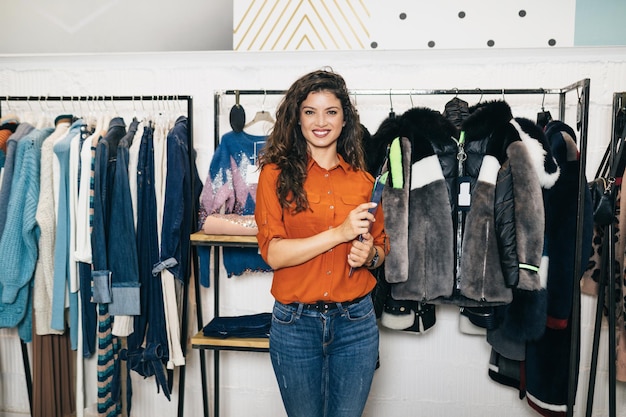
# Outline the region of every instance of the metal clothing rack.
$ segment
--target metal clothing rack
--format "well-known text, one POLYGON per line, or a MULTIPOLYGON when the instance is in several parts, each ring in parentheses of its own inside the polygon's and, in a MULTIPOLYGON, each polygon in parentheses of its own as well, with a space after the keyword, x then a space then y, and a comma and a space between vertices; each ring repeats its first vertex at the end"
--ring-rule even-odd
MULTIPOLYGON (((352 90, 348 92, 352 96, 389 96, 392 111, 393 108, 392 96, 476 95, 484 96, 495 95, 501 96, 510 95, 545 95, 558 95, 559 120, 565 120, 566 110, 566 95, 574 90, 577 94, 577 122, 580 132, 579 138, 580 166, 578 184, 579 190, 583 190, 587 185, 585 173, 589 106, 590 79, 583 79, 564 87, 548 89, 541 88, 529 89, 482 89, 478 88, 470 89, 424 89, 384 90, 380 89, 352 90)), ((580 335, 579 325, 580 321, 580 290, 579 285, 573 285, 572 301, 572 338, 569 370, 567 416, 572 417, 577 387, 577 378, 570 377, 578 371, 579 363, 580 335)), ((241 95, 255 96, 284 95, 287 90, 274 90, 254 89, 252 90, 231 90, 215 91, 214 96, 214 148, 218 147, 221 135, 220 126, 221 102, 224 96, 236 96, 238 102, 241 95)), ((576 253, 580 253, 582 246, 582 240, 584 216, 584 193, 579 193, 577 211, 576 253)), ((204 354, 200 349, 201 365, 201 374, 203 391, 204 417, 208 417, 208 400, 206 394, 206 378, 204 354)), ((197 319, 199 330, 202 330, 203 319, 199 291, 196 291, 197 319)), ((582 263, 580 257, 575 257, 573 280, 577 280, 581 277, 582 263)), ((213 256, 215 283, 219 282, 219 257, 213 256)), ((214 370, 216 377, 219 377, 219 350, 215 350, 214 355, 214 370)), ((219 289, 216 284, 214 291, 214 311, 219 312, 219 289)), ((215 402, 219 397, 219 387, 215 387, 215 402)), ((219 416, 219 405, 215 404, 215 417, 219 416)), ((198 288, 198 274, 194 274, 196 288, 198 288)), ((193 262, 198 263, 194 258, 193 262)))
MULTIPOLYGON (((606 305, 608 312, 608 353, 609 417, 614 417, 616 413, 616 320, 615 312, 616 308, 616 300, 615 273, 620 271, 615 270, 616 255, 613 240, 615 229, 615 223, 602 226, 603 234, 600 275, 598 285, 598 290, 592 352, 589 387, 587 395, 587 401, 586 416, 592 416, 597 369, 597 365, 602 318, 605 305, 605 296, 607 300, 606 305)), ((626 128, 618 123, 624 123, 624 115, 626 111, 626 92, 613 93, 612 115, 611 138, 607 149, 596 175, 597 178, 604 177, 622 177, 624 173, 622 163, 624 159, 624 147, 626 140, 623 134, 626 128), (614 172, 610 167, 616 168, 614 172)), ((616 206, 612 208, 615 214, 616 206)))
MULTIPOLYGON (((193 98, 189 95, 105 95, 69 96, 65 95, 55 96, 45 95, 47 96, 0 96, 0 118, 2 114, 2 102, 36 102, 46 104, 50 102, 69 102, 70 106, 76 103, 80 104, 81 102, 92 103, 96 102, 105 104, 115 102, 128 102, 137 103, 161 101, 165 102, 178 101, 186 102, 186 110, 188 121, 190 146, 189 153, 189 160, 190 166, 195 166, 194 162, 195 156, 193 141, 193 98)), ((183 355, 186 355, 188 323, 187 316, 189 276, 187 277, 184 289, 181 323, 181 344, 183 355)), ((21 348, 27 388, 31 410, 33 406, 32 379, 30 364, 27 347, 24 341, 20 339, 21 348)), ((179 380, 178 416, 182 417, 184 409, 184 396, 186 365, 180 366, 179 380)), ((197 202, 192 200, 192 212, 194 217, 191 224, 196 225, 197 202)), ((191 175, 191 186, 194 190, 194 175, 191 175)), ((186 262, 190 266, 191 257, 186 262)), ((64 105, 62 103, 63 111, 65 111, 64 105)))

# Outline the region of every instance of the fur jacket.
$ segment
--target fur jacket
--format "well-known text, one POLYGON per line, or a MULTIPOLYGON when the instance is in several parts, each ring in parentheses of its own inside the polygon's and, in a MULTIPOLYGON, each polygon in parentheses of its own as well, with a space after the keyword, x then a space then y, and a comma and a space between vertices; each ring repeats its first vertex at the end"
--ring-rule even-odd
POLYGON ((546 292, 538 273, 543 248, 544 214, 542 187, 548 188, 556 182, 560 173, 542 131, 533 121, 513 117, 509 105, 503 101, 491 101, 471 107, 468 116, 458 129, 437 111, 424 108, 414 108, 395 118, 387 118, 365 144, 368 166, 382 166, 389 173, 383 196, 386 229, 391 239, 391 251, 385 262, 385 278, 391 285, 391 296, 396 299, 455 304, 461 306, 482 306, 511 304, 515 297, 523 316, 544 325, 546 292))

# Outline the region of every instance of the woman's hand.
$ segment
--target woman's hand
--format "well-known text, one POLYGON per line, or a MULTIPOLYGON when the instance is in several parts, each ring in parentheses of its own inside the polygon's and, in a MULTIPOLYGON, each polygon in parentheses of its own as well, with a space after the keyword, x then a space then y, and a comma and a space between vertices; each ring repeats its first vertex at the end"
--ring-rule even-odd
POLYGON ((372 202, 361 204, 351 211, 340 227, 347 241, 352 240, 352 245, 348 257, 348 264, 353 268, 362 266, 370 257, 373 244, 373 238, 369 232, 370 228, 371 222, 375 221, 374 215, 369 212, 370 209, 376 207, 376 204, 372 202))
POLYGON ((356 239, 358 236, 369 232, 371 222, 375 221, 374 215, 368 212, 369 209, 376 207, 376 203, 362 203, 350 212, 344 221, 339 227, 345 242, 356 239))
POLYGON ((359 235, 363 238, 353 240, 348 257, 348 263, 350 267, 355 268, 360 267, 366 264, 373 257, 372 250, 374 242, 373 236, 369 232, 359 235))

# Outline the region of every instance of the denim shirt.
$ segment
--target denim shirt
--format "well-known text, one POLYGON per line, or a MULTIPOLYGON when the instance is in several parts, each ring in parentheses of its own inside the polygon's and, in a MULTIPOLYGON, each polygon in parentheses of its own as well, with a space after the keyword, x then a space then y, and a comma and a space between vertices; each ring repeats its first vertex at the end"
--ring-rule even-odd
POLYGON ((195 224, 193 202, 198 201, 201 191, 201 182, 198 176, 195 162, 195 152, 190 147, 190 142, 188 120, 186 116, 180 116, 176 121, 174 126, 167 135, 167 173, 165 193, 165 202, 161 235, 161 249, 160 262, 155 265, 152 271, 155 275, 166 268, 179 280, 185 281, 188 274, 188 260, 190 244, 189 237, 195 224), (192 175, 193 177, 194 188, 192 191, 192 175), (190 152, 194 153, 193 157, 190 157, 190 152))
POLYGON ((93 280, 93 301, 97 303, 107 303, 111 302, 110 291, 110 273, 107 258, 107 248, 109 225, 112 214, 110 209, 112 194, 112 186, 115 175, 118 142, 126 133, 126 128, 122 117, 115 117, 110 121, 109 128, 105 136, 100 139, 96 148, 95 163, 93 209, 93 221, 91 239, 92 248, 93 280))
POLYGON ((111 214, 115 217, 115 221, 110 222, 108 234, 112 237, 107 243, 107 253, 108 267, 111 272, 112 292, 112 301, 109 306, 110 315, 140 315, 139 281, 138 260, 134 219, 129 182, 128 169, 129 148, 140 124, 137 120, 133 120, 130 125, 127 134, 119 141, 116 154, 116 163, 114 181, 112 185, 111 202, 111 214))

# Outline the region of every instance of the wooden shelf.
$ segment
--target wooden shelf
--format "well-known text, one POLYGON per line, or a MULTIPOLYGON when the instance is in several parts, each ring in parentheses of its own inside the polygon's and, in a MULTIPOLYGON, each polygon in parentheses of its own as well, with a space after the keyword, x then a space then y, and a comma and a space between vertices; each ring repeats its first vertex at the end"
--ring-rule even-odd
POLYGON ((256 236, 252 235, 223 235, 207 234, 203 232, 197 232, 190 235, 191 244, 201 246, 225 246, 248 247, 258 246, 258 242, 256 236))
POLYGON ((235 338, 237 337, 224 338, 210 337, 204 336, 202 330, 193 336, 191 340, 193 348, 203 349, 224 350, 244 350, 267 351, 269 350, 269 338, 235 338))

